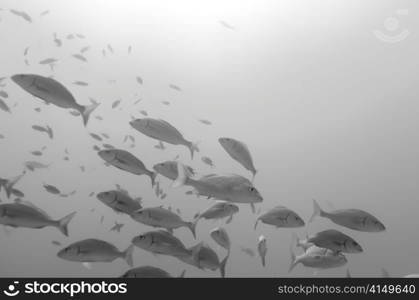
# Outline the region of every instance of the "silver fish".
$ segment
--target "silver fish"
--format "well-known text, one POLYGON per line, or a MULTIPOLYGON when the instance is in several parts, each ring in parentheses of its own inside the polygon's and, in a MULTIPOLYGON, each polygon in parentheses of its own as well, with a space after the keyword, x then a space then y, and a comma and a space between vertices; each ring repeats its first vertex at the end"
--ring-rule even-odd
POLYGON ((119 213, 124 213, 130 215, 134 212, 142 208, 142 207, 139 201, 133 199, 127 194, 123 192, 116 190, 109 191, 101 192, 96 195, 97 199, 115 211, 119 213))
POLYGON ((222 137, 218 139, 218 140, 221 145, 230 156, 231 157, 242 165, 246 169, 253 173, 253 177, 256 175, 257 171, 254 166, 252 157, 248 148, 245 143, 232 138, 222 137))
POLYGON ((267 242, 265 237, 263 235, 259 236, 257 246, 258 252, 262 262, 262 266, 265 267, 266 263, 267 246, 267 242))
POLYGON ((67 109, 74 109, 80 112, 83 118, 84 125, 87 124, 90 114, 96 109, 99 104, 95 103, 85 106, 78 104, 72 94, 60 83, 54 79, 33 74, 18 74, 11 77, 13 81, 23 89, 32 95, 41 99, 48 103, 51 103, 59 107, 67 109))
POLYGON ((278 206, 269 210, 265 213, 259 216, 256 221, 254 228, 256 229, 257 225, 259 221, 266 224, 272 225, 278 228, 292 228, 301 227, 305 225, 305 223, 300 216, 293 211, 283 206, 278 206))
POLYGON ((217 227, 210 231, 210 235, 213 240, 219 245, 225 249, 229 252, 230 252, 231 246, 231 242, 227 232, 223 227, 217 227))
MULTIPOLYGON (((172 276, 166 271, 162 269, 156 267, 150 266, 140 266, 142 267, 137 267, 129 270, 124 273, 121 277, 122 278, 172 278, 172 276)), ((184 277, 184 275, 185 271, 183 271, 179 277, 184 277)))
POLYGON ((296 265, 301 264, 307 267, 318 269, 326 269, 335 268, 343 266, 347 263, 347 259, 342 253, 333 251, 329 249, 312 246, 307 251, 297 257, 294 252, 290 248, 291 256, 291 263, 288 272, 292 271, 296 265))
POLYGON ((324 230, 308 238, 306 242, 312 243, 317 246, 322 248, 326 248, 335 251, 349 253, 358 253, 363 251, 362 247, 353 239, 345 234, 339 231, 332 229, 328 230, 324 230))

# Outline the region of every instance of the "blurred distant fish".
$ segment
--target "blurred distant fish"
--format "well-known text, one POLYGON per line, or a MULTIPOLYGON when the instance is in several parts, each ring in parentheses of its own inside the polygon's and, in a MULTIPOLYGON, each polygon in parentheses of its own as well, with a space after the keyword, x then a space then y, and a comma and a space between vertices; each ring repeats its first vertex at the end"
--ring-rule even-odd
POLYGON ((54 40, 54 44, 55 43, 57 47, 61 47, 62 46, 62 42, 61 39, 58 38, 55 32, 53 36, 54 40))
POLYGON ((212 122, 208 120, 202 119, 199 120, 199 121, 204 124, 207 125, 212 125, 212 122))
POLYGON ((105 144, 102 144, 103 148, 104 148, 111 150, 116 148, 112 145, 107 143, 103 143, 105 144))
POLYGON ((29 47, 26 47, 24 51, 24 56, 27 56, 29 49, 29 47))
POLYGON ((110 229, 110 231, 115 231, 119 233, 124 225, 123 223, 119 223, 115 222, 114 227, 113 225, 110 229))
POLYGON ((42 60, 38 63, 42 65, 49 64, 53 64, 58 61, 57 59, 53 58, 49 58, 42 60))
POLYGON ((95 139, 95 140, 102 141, 102 138, 97 134, 93 133, 89 133, 91 137, 95 139))
POLYGON ((78 54, 73 54, 72 56, 77 59, 84 62, 87 62, 87 60, 83 55, 76 53, 78 54))
POLYGON ((36 112, 41 112, 41 108, 38 107, 34 109, 36 112))
POLYGON ((47 184, 43 184, 44 189, 48 192, 55 195, 61 194, 60 190, 56 187, 52 185, 47 184))
POLYGON ((31 151, 31 154, 37 156, 42 156, 43 153, 41 151, 37 150, 33 151, 31 151))
POLYGON ((173 89, 174 90, 179 91, 179 92, 183 90, 178 86, 173 84, 169 84, 169 88, 173 89))
POLYGON ((170 105, 170 102, 168 101, 162 101, 162 103, 166 105, 170 105))
POLYGON ((187 147, 190 151, 191 157, 192 158, 195 151, 199 152, 197 145, 185 139, 181 133, 176 128, 166 121, 159 119, 145 118, 138 119, 128 122, 132 127, 143 134, 151 138, 164 142, 175 145, 183 145, 187 147))
POLYGON ((110 51, 113 55, 114 51, 111 45, 109 44, 108 43, 107 47, 109 51, 110 51))
POLYGON ((99 104, 95 103, 86 106, 78 104, 70 91, 59 82, 51 78, 33 74, 18 74, 11 77, 13 81, 28 93, 43 100, 47 103, 51 103, 59 107, 67 109, 71 108, 79 111, 82 115, 84 124, 86 127, 90 114, 97 108, 99 104))
POLYGON ((101 121, 104 119, 100 116, 95 116, 96 119, 101 121))
POLYGON ((129 46, 128 49, 128 54, 130 54, 132 50, 132 46, 129 46))
POLYGON ((54 245, 59 246, 63 245, 58 241, 53 240, 51 243, 54 245))
POLYGON ((24 164, 26 168, 30 170, 30 171, 34 171, 36 169, 44 169, 49 167, 50 166, 36 161, 26 161, 24 164))
POLYGON ((49 14, 50 11, 48 10, 46 10, 42 12, 41 11, 40 16, 44 16, 48 14, 49 14))
POLYGON ((88 86, 88 83, 83 81, 74 81, 73 84, 81 86, 88 86))
POLYGON ((255 256, 255 254, 254 250, 251 249, 246 247, 240 247, 241 251, 250 256, 253 257, 255 256))
POLYGON ((159 143, 158 144, 154 146, 154 148, 162 150, 166 149, 163 143, 164 142, 159 141, 159 143))
POLYGON ((74 39, 74 35, 72 34, 68 34, 66 38, 69 40, 70 40, 74 39))
POLYGON ((90 46, 86 46, 80 49, 80 53, 83 53, 89 50, 90 48, 90 46))
POLYGON ((261 258, 263 268, 266 264, 265 260, 266 262, 267 247, 267 243, 266 239, 262 234, 258 239, 258 244, 257 246, 259 255, 261 258))
POLYGON ((81 39, 85 39, 85 35, 78 33, 74 34, 79 38, 81 39))
POLYGON ((49 217, 45 212, 38 208, 28 202, 27 203, 21 202, 23 203, 1 204, 0 207, 0 224, 16 227, 35 228, 35 229, 42 228, 49 226, 55 227, 59 229, 64 235, 68 236, 68 230, 67 226, 74 216, 75 212, 72 213, 59 220, 54 220, 49 217))
POLYGON ((148 116, 148 114, 145 110, 142 110, 139 112, 145 116, 148 116))
POLYGON ((30 23, 32 22, 32 20, 30 16, 25 12, 24 11, 20 11, 12 9, 10 9, 10 11, 11 13, 23 18, 25 20, 30 23))
POLYGON ((47 125, 45 126, 47 127, 45 127, 38 125, 32 125, 32 129, 37 130, 35 131, 43 132, 47 133, 50 139, 53 139, 53 132, 52 128, 47 125))
POLYGON ((234 27, 226 22, 222 20, 219 20, 219 23, 224 27, 231 30, 235 30, 235 27, 234 27))
POLYGON ((0 134, 0 139, 4 139, 6 137, 2 134, 0 134))
POLYGON ((11 111, 8 105, 0 98, 0 109, 6 112, 11 113, 11 111))
POLYGON ((204 156, 202 157, 201 158, 202 162, 203 162, 208 165, 212 167, 214 167, 214 165, 212 161, 209 157, 204 156))
POLYGON ((65 260, 85 263, 94 262, 111 262, 118 258, 122 258, 126 261, 128 265, 132 266, 133 264, 132 253, 133 255, 133 245, 131 245, 124 251, 120 251, 113 245, 105 241, 97 239, 85 239, 69 245, 58 252, 57 255, 60 258, 65 260))
POLYGON ((141 77, 137 76, 136 79, 138 83, 142 85, 143 83, 143 79, 141 77))
POLYGON ((119 100, 115 100, 112 104, 112 109, 115 109, 121 102, 120 98, 119 100))

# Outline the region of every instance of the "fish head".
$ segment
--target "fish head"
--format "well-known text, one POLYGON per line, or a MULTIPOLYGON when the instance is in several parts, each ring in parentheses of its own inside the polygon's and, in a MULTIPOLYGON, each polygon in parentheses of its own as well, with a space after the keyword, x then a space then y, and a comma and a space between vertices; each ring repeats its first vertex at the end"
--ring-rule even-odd
POLYGON ((149 212, 143 209, 139 209, 131 213, 131 217, 136 220, 140 221, 144 221, 148 219, 149 217, 149 212))
POLYGON ((107 150, 102 150, 98 151, 98 155, 104 160, 107 162, 110 162, 114 160, 116 155, 114 151, 111 149, 105 149, 107 150))
POLYGON ((291 212, 288 216, 287 220, 289 225, 291 225, 293 227, 301 227, 305 226, 305 223, 303 219, 295 213, 293 212, 291 212))
POLYGON ((355 240, 351 239, 347 239, 345 242, 345 250, 349 253, 358 253, 363 252, 362 246, 358 244, 355 240))
POLYGON ((246 203, 255 203, 262 202, 263 198, 259 192, 254 186, 245 184, 243 184, 238 186, 235 192, 236 196, 237 194, 237 199, 239 199, 239 202, 246 203))
POLYGON ((153 237, 151 233, 145 233, 135 237, 132 239, 132 243, 136 246, 143 249, 148 249, 152 246, 153 242, 153 237))
POLYGON ((27 88, 31 86, 33 82, 34 78, 32 75, 26 74, 17 74, 12 76, 11 75, 11 80, 21 87, 23 88, 27 88))
POLYGON ((106 192, 101 192, 96 195, 97 199, 104 203, 109 205, 110 204, 117 198, 117 194, 113 191, 104 191, 106 192))
POLYGON ((75 245, 70 245, 60 250, 57 254, 58 257, 62 259, 69 260, 73 260, 76 258, 77 258, 79 251, 78 247, 75 245))
POLYGON ((365 226, 366 229, 371 232, 376 232, 385 231, 386 229, 384 225, 379 220, 372 216, 366 219, 365 226))
POLYGON ((153 166, 154 171, 155 171, 159 174, 171 179, 175 180, 177 177, 178 176, 177 171, 177 166, 171 161, 164 161, 166 162, 159 163, 153 166))
POLYGON ((225 209, 233 214, 237 213, 239 211, 239 207, 236 205, 232 203, 225 203, 225 209))
POLYGON ((226 137, 220 137, 218 140, 222 147, 226 149, 230 149, 234 141, 233 139, 226 137))

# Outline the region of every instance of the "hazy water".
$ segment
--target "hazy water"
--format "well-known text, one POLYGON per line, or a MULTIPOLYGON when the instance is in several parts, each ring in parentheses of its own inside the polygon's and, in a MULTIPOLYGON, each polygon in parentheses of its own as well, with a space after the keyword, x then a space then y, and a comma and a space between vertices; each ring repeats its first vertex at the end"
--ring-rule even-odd
MULTIPOLYGON (((0 111, 1 134, 6 135, 0 142, 2 156, 0 177, 13 177, 22 171, 24 161, 35 160, 51 164, 49 169, 30 173, 16 186, 27 194, 25 199, 37 204, 57 219, 74 210, 78 212, 70 227, 70 237, 66 238, 52 227, 39 230, 15 229, 7 236, 1 227, 0 276, 120 276, 128 267, 122 260, 97 264, 89 271, 80 264, 56 258, 59 247, 52 245, 51 240, 58 240, 64 245, 89 237, 105 239, 124 250, 135 235, 152 229, 113 212, 88 193, 114 189, 116 182, 128 190, 132 196, 141 196, 145 206, 163 205, 181 209, 183 219, 191 219, 195 213, 208 207, 213 201, 184 195, 188 188, 172 189, 168 180, 158 177, 169 197, 160 201, 151 190, 149 178, 106 167, 92 148, 97 143, 88 133, 109 133, 111 145, 131 151, 149 167, 178 155, 200 173, 235 173, 250 177, 249 173, 227 155, 216 140, 223 135, 243 140, 249 146, 258 172, 255 183, 265 200, 259 206, 263 211, 278 205, 284 205, 296 211, 307 221, 312 212, 312 197, 316 198, 327 211, 331 202, 335 208, 359 208, 373 213, 387 226, 385 233, 365 233, 352 231, 320 218, 306 228, 294 231, 301 236, 328 228, 335 228, 354 237, 364 247, 365 253, 347 255, 352 276, 378 276, 382 266, 395 276, 419 272, 418 241, 419 147, 417 129, 419 125, 418 77, 418 4, 413 1, 345 1, 341 0, 237 1, 45 1, 1 0, 0 13, 0 77, 21 73, 35 73, 54 77, 69 88, 79 103, 88 104, 90 96, 101 103, 85 129, 80 117, 71 116, 68 111, 37 101, 6 78, 8 98, 3 100, 11 107, 12 114, 0 111), (129 127, 130 116, 141 117, 140 110, 146 110, 151 117, 165 119, 180 129, 186 138, 200 142, 200 154, 191 162, 187 148, 168 145, 165 151, 154 149, 156 142, 129 127), (398 43, 386 43, 373 34, 376 29, 393 36, 407 29, 411 35, 398 43), (47 194, 41 183, 53 184, 66 193, 76 188, 77 193, 68 199, 47 194), (50 125, 56 134, 53 140, 31 129, 32 124, 50 125), (33 19, 32 24, 10 13, 8 9, 25 10, 33 19), (85 54, 88 64, 70 57, 85 46, 92 47, 85 54), (54 70, 37 62, 50 57, 60 59, 54 70), (211 156, 217 168, 211 169, 201 162, 200 155, 211 156), (136 147, 132 149, 122 140, 127 133, 136 137, 136 147), (120 234, 108 231, 115 221, 126 223, 120 234), (28 153, 46 145, 47 149, 40 159, 28 153), (69 33, 82 33, 87 39, 65 39, 69 33), (103 57, 101 50, 112 44, 115 53, 103 57), (53 41, 54 31, 64 44, 57 48, 53 41), (382 25, 388 16, 400 20, 399 29, 391 20, 382 25), (82 87, 71 84, 77 80, 86 81, 90 86, 82 87), (197 119, 210 119, 214 125, 206 127, 197 119), (30 46, 27 57, 31 66, 25 66, 23 52, 30 46), (122 98, 121 106, 111 110, 111 103, 122 98), (169 88, 169 83, 182 87, 182 93, 169 88), (222 27, 220 19, 232 25, 235 30, 222 27), (63 160, 65 148, 69 151, 70 161, 63 160), (408 9, 408 15, 398 14, 396 9, 408 9), (135 76, 143 77, 144 85, 136 83, 135 76), (79 165, 86 165, 86 172, 80 172, 79 165), (38 14, 48 9, 50 13, 42 17, 38 14), (35 107, 42 107, 41 114, 34 111, 35 107), (103 116, 103 121, 95 120, 96 115, 103 116), (392 25, 395 32, 385 32, 392 25), (171 101, 168 107, 161 101, 171 101), (132 54, 126 51, 131 44, 132 54), (141 103, 133 105, 141 97, 141 103)), ((273 228, 263 224, 253 231, 255 216, 248 205, 240 205, 240 212, 226 228, 233 243, 233 250, 227 268, 227 276, 313 276, 313 270, 298 266, 288 275, 291 230, 273 228), (256 249, 257 237, 263 233, 268 239, 267 267, 263 268, 258 257, 249 257, 240 250, 241 246, 256 249)), ((137 248, 134 253, 135 266, 148 264, 160 267, 175 275, 186 269, 188 276, 219 276, 218 272, 202 271, 169 257, 158 257, 137 248)), ((221 224, 202 221, 198 227, 198 240, 206 240, 222 258, 226 254, 210 239, 209 230, 221 224)), ((174 231, 186 245, 196 244, 187 228, 174 231)), ((316 276, 345 276, 345 267, 321 272, 316 276)))

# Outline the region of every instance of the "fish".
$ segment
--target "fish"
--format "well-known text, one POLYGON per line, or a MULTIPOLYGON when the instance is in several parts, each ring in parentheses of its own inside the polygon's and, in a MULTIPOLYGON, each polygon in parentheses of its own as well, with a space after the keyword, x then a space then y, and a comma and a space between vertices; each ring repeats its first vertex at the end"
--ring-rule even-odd
POLYGON ((72 34, 68 34, 66 38, 69 40, 73 40, 74 39, 74 35, 72 34))
POLYGON ((45 164, 35 161, 26 161, 24 164, 25 168, 26 168, 31 171, 34 171, 36 169, 45 169, 49 167, 49 165, 45 164))
POLYGON ((53 240, 51 243, 54 245, 59 246, 61 246, 61 243, 58 241, 53 240))
POLYGON ((32 125, 32 129, 37 130, 35 131, 43 132, 47 133, 50 139, 53 139, 53 132, 52 128, 47 125, 45 126, 47 127, 45 127, 38 125, 32 125))
POLYGON ((210 235, 213 240, 219 245, 225 249, 229 252, 230 252, 231 246, 231 242, 227 232, 223 227, 217 227, 210 231, 210 235))
POLYGON ((240 247, 241 251, 250 256, 253 257, 255 256, 255 254, 253 250, 249 248, 245 247, 240 247))
POLYGON ((0 97, 7 98, 8 98, 8 93, 6 91, 0 90, 0 97))
POLYGON ((196 245, 188 249, 192 254, 189 256, 182 256, 176 257, 180 260, 186 263, 196 267, 200 269, 208 269, 214 271, 219 270, 222 278, 226 277, 225 276, 225 270, 228 258, 230 257, 228 253, 225 258, 221 261, 214 250, 210 248, 207 244, 201 242, 196 245))
POLYGON ((31 154, 37 156, 42 156, 43 153, 41 151, 37 150, 33 151, 31 151, 31 154))
POLYGON ((102 150, 97 153, 103 160, 112 165, 120 169, 133 174, 140 175, 145 175, 149 176, 153 187, 155 182, 156 173, 147 169, 142 161, 129 152, 121 149, 112 149, 108 150, 102 150))
POLYGON ((129 215, 142 208, 142 206, 140 202, 131 198, 128 194, 118 190, 111 190, 107 191, 101 192, 96 195, 97 199, 106 205, 114 210, 115 212, 122 213, 129 215))
POLYGON ((165 148, 164 144, 163 144, 160 140, 158 144, 154 146, 154 148, 162 150, 166 149, 165 148))
POLYGON ((37 207, 33 205, 28 202, 23 202, 21 203, 16 203, 0 204, 0 224, 1 224, 13 227, 19 227, 40 229, 48 226, 55 227, 63 234, 68 237, 68 225, 73 218, 77 212, 73 212, 66 216, 58 220, 54 220, 49 217, 46 213, 37 207))
POLYGON ((209 157, 203 156, 202 158, 201 156, 201 161, 208 165, 212 167, 214 167, 214 165, 212 161, 209 157))
POLYGON ((48 64, 53 64, 58 61, 57 59, 53 58, 49 58, 39 61, 39 64, 43 65, 48 64))
MULTIPOLYGON (((153 166, 153 170, 157 173, 167 178, 172 180, 176 180, 178 177, 178 165, 177 161, 164 161, 153 166)), ((189 166, 186 166, 188 172, 194 176, 195 172, 193 168, 189 166)))
POLYGON ((102 141, 101 135, 100 137, 98 134, 93 133, 89 133, 90 136, 96 140, 101 141, 102 141))
POLYGON ((110 229, 110 231, 115 231, 119 233, 124 225, 123 223, 119 223, 115 222, 114 227, 113 225, 110 229))
POLYGON ((128 54, 130 54, 132 50, 132 46, 129 46, 127 52, 128 50, 128 54))
POLYGON ((14 82, 27 92, 34 96, 43 100, 47 103, 50 103, 62 108, 69 109, 74 109, 80 112, 83 118, 84 125, 86 126, 90 115, 99 105, 97 102, 90 105, 85 106, 78 104, 69 90, 59 82, 51 78, 33 74, 18 74, 11 77, 14 82))
POLYGON ((18 197, 22 197, 24 196, 23 193, 13 187, 23 178, 23 177, 26 173, 26 170, 25 170, 20 174, 18 175, 8 179, 0 178, 0 191, 2 187, 5 189, 7 198, 10 198, 11 195, 17 195, 18 197))
POLYGON ((145 116, 148 116, 148 114, 145 110, 141 110, 140 113, 145 116))
POLYGON ((0 109, 6 112, 11 113, 11 111, 8 105, 0 98, 0 109))
POLYGON ((179 92, 183 90, 178 86, 173 84, 169 84, 169 88, 170 88, 179 92))
POLYGON ((107 46, 108 50, 112 53, 114 53, 112 46, 109 44, 107 46))
POLYGON ((283 206, 276 206, 258 217, 255 223, 254 229, 256 229, 259 221, 266 224, 272 225, 278 228, 292 228, 301 227, 305 226, 305 223, 300 216, 293 211, 283 206))
POLYGON ((42 11, 40 14, 40 16, 44 16, 48 14, 49 14, 50 11, 48 10, 44 10, 46 11, 42 11))
POLYGON ((156 254, 173 256, 177 257, 181 257, 186 256, 188 257, 192 255, 192 251, 187 249, 183 243, 177 238, 170 233, 166 231, 162 230, 156 230, 143 233, 137 236, 132 239, 132 243, 137 247, 146 251, 156 254))
POLYGON ((87 62, 87 60, 83 55, 76 53, 78 54, 74 54, 71 56, 81 61, 86 62, 87 62))
POLYGON ((235 27, 222 20, 219 20, 219 23, 224 27, 231 30, 235 30, 235 27))
POLYGON ((55 32, 54 35, 54 43, 55 43, 57 47, 61 47, 62 46, 62 42, 61 39, 57 38, 57 36, 55 32))
POLYGON ((47 184, 43 184, 44 189, 48 192, 52 194, 59 195, 57 194, 61 194, 61 191, 56 187, 52 185, 47 184))
POLYGON ((332 229, 319 232, 312 236, 307 239, 307 242, 312 243, 318 247, 325 248, 335 251, 347 253, 358 253, 363 252, 362 247, 353 239, 347 235, 339 231, 332 229))
POLYGON ((145 118, 138 119, 128 122, 132 127, 143 134, 151 138, 164 142, 175 145, 183 145, 187 147, 190 151, 191 157, 193 160, 193 155, 195 151, 199 152, 197 145, 185 139, 181 133, 173 126, 169 123, 163 120, 159 119, 145 118))
POLYGON ((192 179, 185 171, 185 167, 179 163, 180 167, 178 165, 179 175, 175 182, 174 187, 185 185, 192 186, 198 195, 204 196, 227 201, 239 203, 250 203, 248 204, 262 202, 263 198, 259 192, 249 180, 239 175, 233 174, 224 175, 212 174, 204 176, 199 179, 192 179))
POLYGON ((230 156, 232 158, 238 162, 246 169, 250 171, 253 175, 254 178, 257 172, 254 166, 253 160, 249 150, 246 144, 233 138, 222 137, 218 139, 220 144, 224 149, 230 156))
POLYGON ((57 253, 58 257, 65 260, 85 263, 96 262, 111 262, 118 258, 124 259, 129 266, 133 266, 133 257, 132 257, 134 248, 132 244, 124 251, 120 251, 113 245, 106 241, 92 238, 89 238, 73 243, 62 249, 57 253))
POLYGON ((81 54, 82 53, 83 53, 89 50, 90 48, 90 46, 86 46, 80 49, 81 54))
POLYGON ((162 101, 162 104, 169 105, 170 105, 170 102, 168 101, 162 101))
MULTIPOLYGON (((166 271, 162 269, 156 267, 150 266, 140 266, 142 267, 137 267, 129 270, 124 273, 121 277, 122 278, 172 278, 172 276, 166 271)), ((185 271, 183 271, 179 277, 184 277, 185 271)))
POLYGON ((137 76, 136 79, 137 82, 142 85, 143 83, 143 79, 139 76, 137 76))
POLYGON ((262 234, 260 237, 259 235, 257 247, 259 255, 261 259, 262 265, 264 268, 266 265, 266 261, 267 247, 267 243, 266 239, 262 234))
POLYGON ((307 251, 300 255, 296 256, 291 247, 290 249, 291 257, 291 261, 290 266, 288 272, 290 272, 294 269, 296 265, 301 264, 307 267, 318 269, 326 269, 335 268, 343 266, 347 264, 347 259, 342 253, 333 251, 332 250, 315 246, 311 246, 307 251))
POLYGON ((24 11, 20 11, 13 9, 8 10, 13 14, 22 18, 26 21, 30 23, 32 22, 32 18, 25 12, 24 11))
POLYGON ((204 124, 207 125, 212 125, 212 122, 208 120, 202 119, 199 120, 199 121, 204 124))
POLYGON ((112 107, 113 109, 117 107, 121 102, 121 100, 117 100, 112 103, 112 107))
POLYGON ((159 227, 164 228, 170 232, 171 232, 175 229, 182 227, 187 227, 191 232, 194 238, 196 238, 196 234, 195 230, 196 226, 196 222, 189 222, 182 220, 182 218, 169 210, 160 206, 156 207, 143 208, 135 211, 130 215, 132 219, 140 223, 154 227, 159 227))
POLYGON ((81 86, 88 86, 88 83, 83 81, 74 81, 73 84, 81 86))
POLYGON ((336 210, 329 212, 322 210, 317 201, 313 199, 313 214, 310 219, 310 223, 318 216, 330 219, 333 223, 353 230, 365 232, 380 232, 386 230, 385 226, 374 216, 364 211, 357 209, 344 209, 336 210))
POLYGON ((235 204, 224 201, 217 201, 212 205, 201 213, 196 214, 195 216, 196 222, 201 219, 210 219, 215 220, 219 219, 228 218, 227 223, 230 223, 232 219, 234 214, 238 213, 239 209, 239 207, 235 204))
POLYGON ((102 144, 103 148, 114 150, 116 150, 114 146, 107 143, 103 143, 105 144, 102 144))

